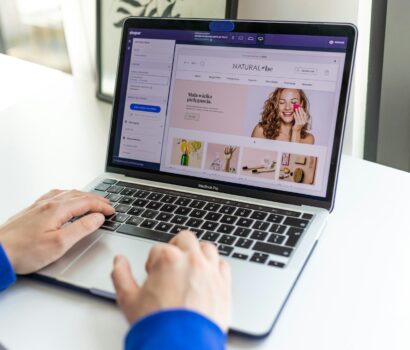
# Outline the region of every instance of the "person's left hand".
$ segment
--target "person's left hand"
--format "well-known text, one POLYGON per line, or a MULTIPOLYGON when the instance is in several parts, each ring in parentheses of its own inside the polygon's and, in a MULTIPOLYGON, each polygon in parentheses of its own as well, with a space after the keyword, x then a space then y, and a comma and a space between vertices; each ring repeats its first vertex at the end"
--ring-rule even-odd
POLYGON ((64 253, 82 238, 93 232, 101 226, 106 216, 113 214, 115 210, 110 204, 109 200, 93 194, 74 190, 70 191, 52 190, 37 200, 34 204, 8 220, 4 225, 0 226, 0 241, 14 269, 17 274, 26 274, 39 270, 64 255, 64 253), (72 223, 68 223, 72 218, 85 215, 72 223))
POLYGON ((294 131, 300 132, 303 128, 308 122, 308 116, 307 114, 302 107, 301 107, 294 109, 294 116, 295 122, 292 128, 293 132, 294 131))

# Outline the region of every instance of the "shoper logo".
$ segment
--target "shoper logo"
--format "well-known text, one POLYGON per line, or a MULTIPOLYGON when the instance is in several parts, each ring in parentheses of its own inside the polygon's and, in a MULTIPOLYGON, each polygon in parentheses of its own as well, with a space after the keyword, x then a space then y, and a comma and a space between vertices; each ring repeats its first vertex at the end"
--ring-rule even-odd
POLYGON ((198 184, 198 186, 199 188, 213 191, 219 191, 219 187, 211 185, 202 184, 198 184))
POLYGON ((267 65, 250 64, 240 63, 233 63, 232 65, 232 69, 237 70, 249 71, 266 72, 271 72, 275 69, 274 68, 267 65))

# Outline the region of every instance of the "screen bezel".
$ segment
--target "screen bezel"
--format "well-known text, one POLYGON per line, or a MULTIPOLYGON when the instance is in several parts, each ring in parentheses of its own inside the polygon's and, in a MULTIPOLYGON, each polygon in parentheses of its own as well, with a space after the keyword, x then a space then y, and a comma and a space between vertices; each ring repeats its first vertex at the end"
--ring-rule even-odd
MULTIPOLYGON (((203 189, 205 185, 211 188, 217 188, 219 192, 290 204, 313 206, 333 210, 345 126, 351 81, 357 37, 357 28, 351 24, 327 23, 279 22, 232 20, 235 27, 234 32, 301 35, 344 36, 348 38, 345 62, 341 86, 340 98, 330 165, 328 184, 325 197, 320 197, 283 191, 250 186, 200 178, 145 169, 136 169, 129 166, 113 164, 114 146, 117 124, 117 117, 120 106, 121 78, 123 76, 124 60, 128 29, 138 28, 209 31, 209 23, 217 21, 208 19, 163 19, 131 17, 124 22, 121 41, 120 57, 118 65, 109 141, 106 165, 106 171, 131 177, 171 184, 203 189)), ((217 20, 222 22, 227 20, 217 20)))

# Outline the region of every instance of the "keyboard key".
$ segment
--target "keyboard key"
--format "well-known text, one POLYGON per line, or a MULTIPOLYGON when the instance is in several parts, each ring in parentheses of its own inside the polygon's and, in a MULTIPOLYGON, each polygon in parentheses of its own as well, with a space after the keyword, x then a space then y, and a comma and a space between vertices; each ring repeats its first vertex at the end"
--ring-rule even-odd
POLYGON ((154 220, 147 219, 142 222, 140 226, 144 228, 148 228, 150 229, 154 227, 158 224, 158 222, 154 220))
POLYGON ((102 224, 101 228, 106 229, 111 231, 115 231, 120 225, 120 223, 116 222, 109 221, 105 221, 103 225, 102 224))
POLYGON ((156 218, 155 219, 159 221, 168 222, 173 216, 172 214, 163 212, 160 212, 156 218))
POLYGON ((192 200, 184 197, 180 197, 174 204, 181 206, 183 206, 183 207, 188 205, 192 200))
POLYGON ((104 178, 103 183, 108 184, 112 184, 110 185, 117 183, 117 180, 111 179, 105 179, 104 178))
POLYGON ((271 232, 282 234, 285 232, 286 228, 286 226, 277 224, 272 224, 272 225, 269 230, 271 232))
POLYGON ((177 198, 176 196, 169 195, 165 195, 162 199, 161 201, 164 203, 170 204, 174 203, 177 198))
POLYGON ((122 223, 126 221, 129 217, 129 215, 121 213, 119 213, 115 215, 112 219, 114 221, 122 223))
POLYGON ((235 253, 231 256, 234 258, 240 259, 242 260, 246 260, 248 259, 248 255, 243 254, 239 253, 235 253))
POLYGON ((269 223, 261 221, 255 221, 254 225, 252 227, 253 229, 262 230, 262 231, 267 229, 269 227, 269 223))
POLYGON ((187 230, 188 228, 184 226, 176 225, 171 229, 170 233, 176 234, 180 232, 180 231, 187 230))
POLYGON ((108 193, 101 191, 95 190, 91 190, 90 193, 92 193, 104 198, 106 198, 108 194, 108 193))
POLYGON ((283 256, 288 257, 289 257, 293 249, 291 248, 286 247, 267 243, 261 242, 256 242, 252 249, 256 251, 283 256))
POLYGON ((204 211, 205 210, 212 212, 216 212, 220 209, 221 205, 220 204, 212 203, 206 203, 208 204, 204 207, 204 211))
POLYGON ((157 216, 159 212, 154 210, 148 209, 144 211, 141 215, 141 217, 142 217, 146 218, 151 219, 157 216))
POLYGON ((110 184, 106 184, 102 183, 100 184, 94 188, 95 190, 100 191, 105 191, 112 186, 110 184))
POLYGON ((206 202, 205 201, 197 200, 193 200, 190 205, 191 208, 197 209, 201 209, 205 206, 206 202))
POLYGON ((249 239, 243 238, 239 238, 235 245, 238 247, 246 249, 250 248, 252 244, 254 241, 249 239))
POLYGON ((222 207, 219 211, 221 213, 229 215, 234 213, 236 209, 235 207, 231 206, 226 206, 226 205, 222 207))
POLYGON ((281 235, 280 235, 272 233, 269 237, 268 240, 268 242, 278 244, 280 245, 281 244, 285 241, 286 237, 287 236, 281 235))
POLYGON ((237 219, 237 217, 229 215, 225 215, 221 218, 220 222, 226 224, 234 224, 237 219))
POLYGON ((233 245, 233 244, 237 238, 235 236, 229 235, 222 235, 218 242, 224 244, 229 245, 233 245))
POLYGON ((123 189, 124 188, 119 186, 114 185, 110 186, 107 190, 107 192, 112 193, 119 194, 123 189))
POLYGON ((128 205, 122 204, 118 204, 115 208, 116 212, 121 213, 127 213, 131 207, 128 205))
POLYGON ((260 220, 264 220, 267 217, 268 213, 259 211, 254 211, 252 215, 251 216, 252 219, 260 220))
POLYGON ((251 236, 252 239, 261 240, 259 241, 264 241, 266 238, 268 234, 267 232, 261 231, 254 231, 251 236))
POLYGON ((233 231, 235 227, 231 225, 223 224, 221 224, 218 229, 217 231, 221 233, 229 234, 233 231))
POLYGON ((271 260, 268 263, 269 266, 273 266, 281 268, 282 268, 286 265, 283 263, 271 260))
POLYGON ((156 230, 164 232, 168 232, 172 227, 173 225, 168 223, 162 222, 160 222, 155 228, 156 230))
POLYGON ((161 208, 160 210, 165 212, 172 213, 177 207, 176 205, 170 204, 164 204, 161 208))
POLYGON ((112 194, 109 194, 106 198, 110 200, 112 202, 116 202, 120 200, 122 196, 118 194, 110 193, 112 194))
POLYGON ((188 215, 192 210, 192 209, 184 207, 179 207, 175 212, 176 214, 183 215, 188 215))
POLYGON ((209 212, 205 217, 206 220, 213 221, 218 221, 222 216, 222 214, 213 212, 209 212))
POLYGON ((246 227, 250 227, 253 223, 254 221, 250 219, 244 218, 240 218, 236 223, 237 226, 246 227))
POLYGON ((205 230, 197 229, 191 229, 190 231, 195 234, 198 239, 201 237, 204 231, 205 230))
POLYGON ((155 201, 153 201, 149 202, 146 206, 146 208, 155 210, 159 210, 159 209, 163 204, 163 203, 155 201))
POLYGON ((220 255, 225 256, 229 256, 233 250, 233 247, 227 246, 222 244, 218 246, 218 251, 220 255))
POLYGON ((294 227, 290 227, 286 233, 286 234, 288 237, 287 241, 286 241, 285 245, 292 247, 295 247, 297 243, 304 231, 303 229, 294 227))
POLYGON ((134 197, 141 198, 146 198, 149 194, 151 192, 143 190, 141 190, 137 191, 134 195, 134 197))
POLYGON ((277 223, 277 224, 281 223, 284 217, 284 216, 276 214, 270 214, 267 219, 266 221, 273 223, 277 223))
POLYGON ((123 197, 119 200, 120 203, 129 205, 133 203, 135 199, 136 198, 128 197, 125 196, 123 197))
POLYGON ((250 215, 251 211, 250 209, 240 208, 238 208, 235 213, 234 215, 237 216, 244 217, 248 217, 250 215))
POLYGON ((215 222, 210 221, 206 221, 202 226, 201 228, 205 229, 206 230, 213 231, 217 229, 215 228, 217 228, 219 224, 215 222))
POLYGON ((267 260, 269 256, 266 254, 254 253, 250 260, 250 261, 259 263, 264 264, 267 260))
POLYGON ((300 217, 301 213, 299 212, 288 210, 281 209, 275 208, 269 208, 269 211, 272 213, 281 215, 285 216, 296 217, 300 217))
POLYGON ((140 218, 142 217, 137 217, 134 216, 130 217, 128 221, 126 223, 131 225, 135 225, 136 226, 140 224, 144 219, 140 218))
POLYGON ((296 227, 302 228, 306 228, 309 222, 308 220, 299 219, 290 217, 286 218, 283 224, 296 227))
POLYGON ((127 196, 133 196, 136 191, 135 189, 125 188, 121 193, 122 195, 127 196))
POLYGON ((144 211, 144 209, 136 207, 131 207, 131 208, 128 212, 127 214, 131 215, 138 216, 144 211))
POLYGON ((134 206, 141 207, 145 207, 149 202, 148 200, 144 199, 139 199, 135 200, 132 204, 134 206))
POLYGON ((207 232, 203 235, 202 239, 205 240, 209 241, 214 242, 219 238, 220 234, 213 232, 207 232))
POLYGON ((164 195, 160 193, 154 192, 153 192, 146 198, 154 201, 159 201, 164 195))
POLYGON ((204 215, 205 217, 206 211, 197 209, 193 210, 192 211, 189 215, 189 216, 196 218, 202 218, 204 215))
POLYGON ((163 232, 146 229, 132 225, 123 224, 120 228, 119 228, 117 232, 132 235, 137 237, 149 239, 162 242, 167 242, 174 237, 173 236, 173 235, 166 233, 163 232))
POLYGON ((311 220, 313 218, 313 214, 304 213, 302 216, 302 219, 311 220))
POLYGON ((197 228, 202 225, 202 224, 204 221, 200 219, 194 218, 190 218, 186 224, 189 228, 190 227, 197 228))
POLYGON ((236 229, 233 234, 240 237, 248 237, 251 232, 251 230, 246 228, 239 227, 237 228, 236 229))
POLYGON ((188 219, 188 217, 184 216, 176 215, 171 221, 171 222, 176 224, 183 225, 188 219))

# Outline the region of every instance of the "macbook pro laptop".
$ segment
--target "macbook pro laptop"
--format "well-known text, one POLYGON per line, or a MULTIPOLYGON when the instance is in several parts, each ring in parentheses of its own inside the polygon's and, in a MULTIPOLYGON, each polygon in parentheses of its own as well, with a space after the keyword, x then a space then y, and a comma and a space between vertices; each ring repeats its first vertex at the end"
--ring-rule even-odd
POLYGON ((116 299, 110 276, 114 255, 123 254, 130 260, 134 274, 140 283, 146 278, 145 262, 151 247, 159 242, 167 242, 182 229, 191 229, 200 240, 213 242, 231 267, 233 283, 233 311, 230 331, 260 338, 269 334, 318 240, 334 204, 337 179, 357 34, 354 25, 341 24, 245 21, 130 18, 124 23, 105 173, 90 183, 87 189, 111 200, 117 211, 100 229, 77 244, 62 258, 39 272, 42 278, 88 291, 99 296, 116 299))

